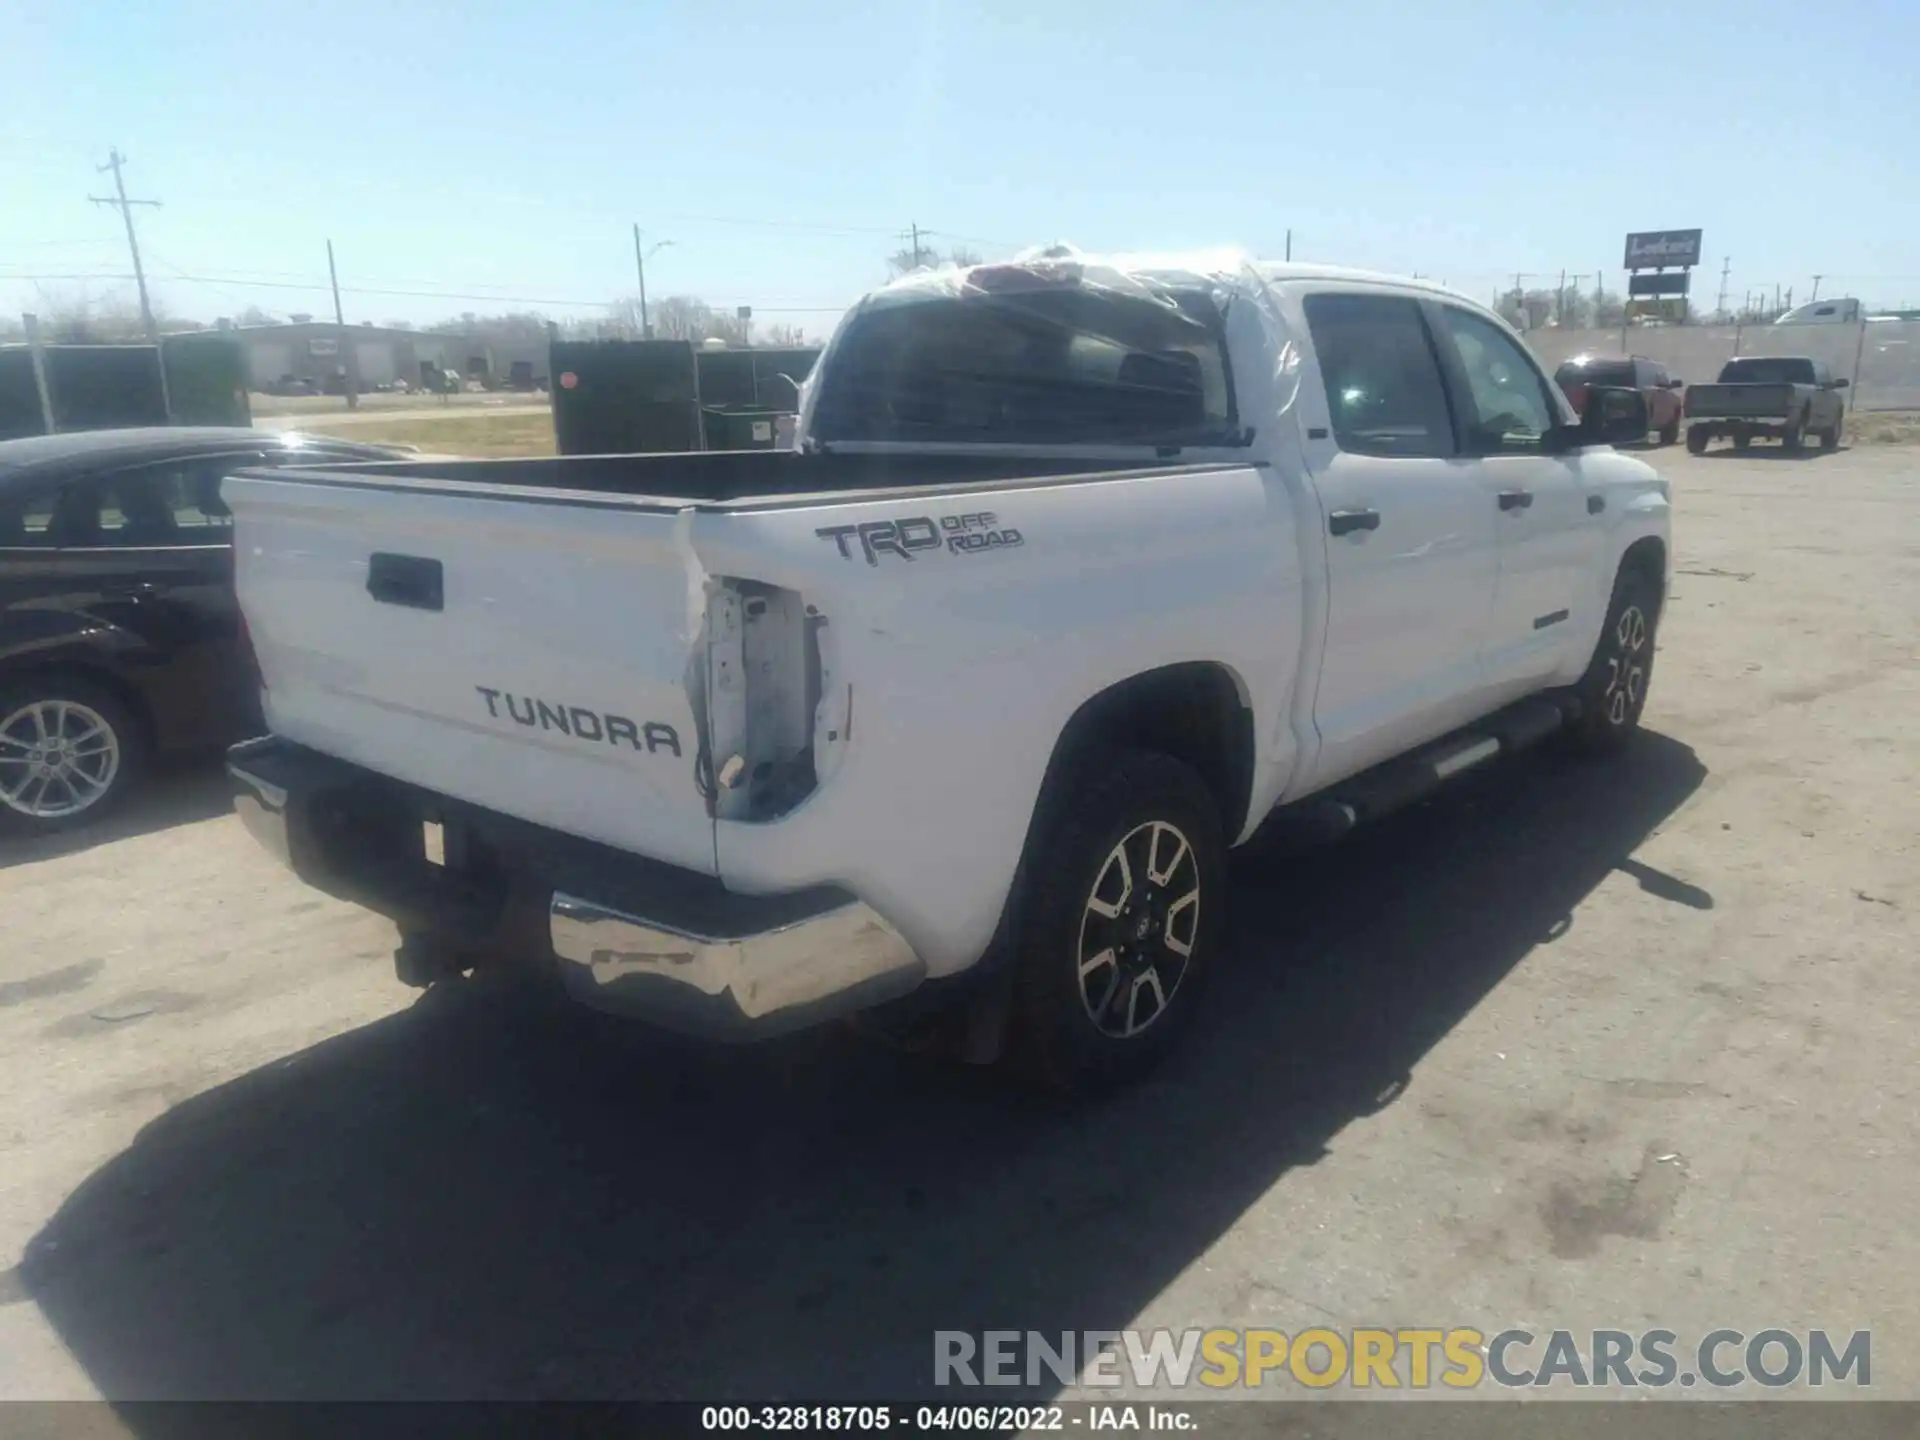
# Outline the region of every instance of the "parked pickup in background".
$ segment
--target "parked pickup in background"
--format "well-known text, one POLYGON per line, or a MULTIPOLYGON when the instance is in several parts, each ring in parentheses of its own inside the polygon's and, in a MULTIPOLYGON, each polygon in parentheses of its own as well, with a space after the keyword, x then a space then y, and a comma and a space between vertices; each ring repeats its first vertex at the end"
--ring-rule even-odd
POLYGON ((1787 450, 1799 450, 1808 435, 1818 435, 1822 450, 1836 450, 1844 430, 1845 406, 1839 393, 1850 382, 1833 378, 1826 362, 1807 357, 1755 357, 1732 358, 1722 369, 1716 383, 1691 386, 1686 393, 1687 441, 1689 452, 1701 455, 1715 438, 1730 438, 1736 448, 1745 449, 1756 436, 1778 437, 1787 450))
POLYGON ((1670 566, 1668 487, 1647 464, 1609 448, 1648 427, 1642 396, 1596 389, 1579 420, 1523 342, 1485 307, 1431 284, 1257 261, 1124 262, 1049 250, 1017 262, 913 276, 868 297, 844 319, 807 388, 796 450, 354 465, 299 473, 248 469, 230 480, 240 597, 258 656, 271 735, 229 753, 237 806, 250 829, 310 883, 397 919, 401 979, 428 985, 503 957, 545 960, 587 1004, 685 1029, 749 1038, 850 1014, 904 1037, 939 1034, 973 1060, 1009 1055, 1065 1086, 1096 1086, 1139 1073, 1186 1029, 1221 943, 1230 849, 1269 823, 1333 836, 1510 750, 1555 735, 1594 751, 1621 745, 1641 717, 1670 566))

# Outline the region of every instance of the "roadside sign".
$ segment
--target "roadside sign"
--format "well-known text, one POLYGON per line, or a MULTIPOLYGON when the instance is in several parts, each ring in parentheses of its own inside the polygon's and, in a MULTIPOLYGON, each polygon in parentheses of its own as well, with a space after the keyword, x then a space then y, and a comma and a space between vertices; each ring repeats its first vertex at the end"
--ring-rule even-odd
POLYGON ((1678 267, 1690 267, 1699 264, 1702 250, 1702 229, 1628 233, 1626 240, 1624 268, 1630 271, 1678 267))
POLYGON ((1683 323, 1687 316, 1687 301, 1683 298, 1630 299, 1626 306, 1626 315, 1631 320, 1660 320, 1675 324, 1683 323))
POLYGON ((1672 272, 1636 273, 1629 276, 1628 291, 1630 296, 1686 295, 1689 291, 1690 271, 1683 270, 1672 272))

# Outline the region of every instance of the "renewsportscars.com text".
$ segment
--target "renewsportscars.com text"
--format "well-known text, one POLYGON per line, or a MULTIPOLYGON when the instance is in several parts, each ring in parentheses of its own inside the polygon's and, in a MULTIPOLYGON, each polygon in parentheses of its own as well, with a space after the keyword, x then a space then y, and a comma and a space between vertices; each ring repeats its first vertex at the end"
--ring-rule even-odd
POLYGON ((1516 1328, 1490 1333, 1467 1327, 1310 1329, 1291 1334, 1271 1329, 1042 1332, 1004 1331, 938 1331, 934 1338, 934 1383, 945 1387, 1039 1386, 1229 1389, 1297 1385, 1317 1390, 1343 1385, 1357 1389, 1520 1387, 1608 1388, 1849 1386, 1864 1389, 1871 1386, 1871 1332, 1716 1329, 1690 1342, 1669 1329, 1535 1332, 1516 1328))

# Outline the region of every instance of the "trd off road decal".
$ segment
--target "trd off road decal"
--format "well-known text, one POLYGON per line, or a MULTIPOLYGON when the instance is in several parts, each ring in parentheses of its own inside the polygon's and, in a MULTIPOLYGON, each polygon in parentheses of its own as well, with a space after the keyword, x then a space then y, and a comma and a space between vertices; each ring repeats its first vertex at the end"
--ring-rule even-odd
POLYGON ((869 565, 878 565, 881 554, 912 561, 919 552, 940 551, 962 555, 1024 545, 1020 530, 1000 524, 994 512, 974 512, 935 517, 917 516, 815 529, 816 537, 835 543, 842 558, 853 559, 855 543, 869 565))

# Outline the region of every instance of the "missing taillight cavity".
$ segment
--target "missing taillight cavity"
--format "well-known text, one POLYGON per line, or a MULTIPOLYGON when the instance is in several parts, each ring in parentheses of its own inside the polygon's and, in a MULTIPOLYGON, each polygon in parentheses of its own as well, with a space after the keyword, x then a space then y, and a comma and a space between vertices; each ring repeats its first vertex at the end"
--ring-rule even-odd
POLYGON ((719 582, 710 599, 707 643, 708 721, 712 756, 723 781, 715 785, 711 797, 715 818, 754 822, 776 819, 790 812, 818 787, 815 734, 824 680, 820 636, 828 620, 793 591, 741 579, 719 582))

